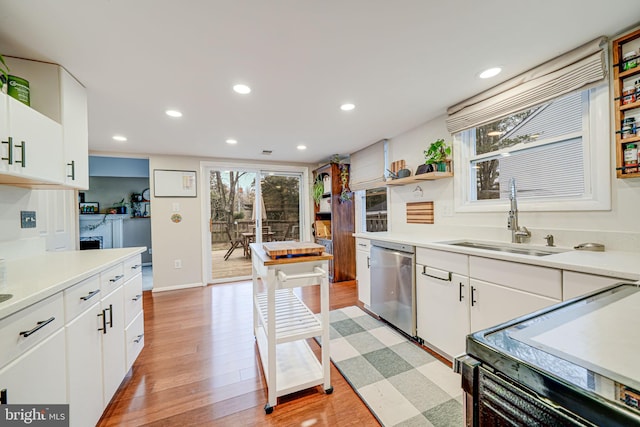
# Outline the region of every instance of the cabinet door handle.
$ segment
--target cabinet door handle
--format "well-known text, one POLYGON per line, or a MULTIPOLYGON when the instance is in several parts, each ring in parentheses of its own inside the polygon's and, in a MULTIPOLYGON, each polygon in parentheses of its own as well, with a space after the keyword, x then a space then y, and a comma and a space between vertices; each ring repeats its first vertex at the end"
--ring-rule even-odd
POLYGON ((17 148, 21 148, 21 160, 15 160, 15 163, 20 163, 22 168, 26 167, 26 141, 21 141, 21 145, 16 144, 15 147, 17 148))
POLYGON ((103 309, 101 313, 96 316, 101 317, 102 317, 102 328, 98 328, 98 331, 102 331, 104 335, 105 334, 107 333, 106 320, 106 312, 105 314, 106 309, 103 309))
POLYGON ((38 321, 35 327, 32 329, 28 331, 24 331, 20 332, 20 335, 24 337, 28 337, 42 328, 55 320, 55 317, 52 317, 48 319, 43 321, 38 321))
POLYGON ((463 293, 464 286, 462 282, 459 282, 459 301, 461 302, 463 299, 464 298, 463 293))
POLYGON ((135 342, 133 343, 139 343, 141 341, 144 336, 144 334, 139 334, 141 335, 138 335, 136 339, 132 340, 135 342))
POLYGON ((478 302, 475 299, 475 290, 476 290, 472 285, 471 287, 471 306, 473 306, 478 302))
POLYGON ((71 163, 67 163, 67 165, 71 167, 71 174, 69 175, 66 176, 70 178, 75 181, 75 161, 73 160, 72 159, 71 163))
POLYGON ((123 275, 118 275, 109 280, 113 283, 118 281, 119 280, 125 276, 123 275))
POLYGON ((88 300, 100 292, 100 290, 98 289, 90 292, 85 296, 80 297, 81 300, 86 301, 88 300))
POLYGON ((141 267, 141 264, 137 264, 133 266, 131 266, 132 271, 133 270, 135 270, 141 267))
MULTIPOLYGON (((443 281, 450 282, 452 279, 452 273, 450 272, 441 272, 444 273, 440 276, 434 275, 435 274, 430 274, 426 272, 427 266, 423 266, 423 270, 421 274, 427 277, 434 278, 443 281)), ((438 271, 440 270, 430 269, 433 271, 438 271)))
POLYGON ((8 137, 8 141, 2 141, 2 144, 8 144, 8 146, 7 157, 2 157, 1 160, 7 160, 9 165, 13 165, 13 139, 12 137, 8 137))
POLYGON ((133 301, 137 301, 143 296, 140 294, 136 295, 132 300, 133 301))
POLYGON ((371 257, 367 256, 367 268, 370 268, 370 258, 371 257))
POLYGON ((365 248, 368 246, 366 244, 360 243, 357 245, 365 248))
POLYGON ((109 311, 109 322, 107 322, 110 328, 113 328, 113 309, 112 304, 110 304, 108 309, 105 309, 109 311))
POLYGON ((4 405, 8 404, 7 389, 4 389, 0 390, 0 405, 4 405))

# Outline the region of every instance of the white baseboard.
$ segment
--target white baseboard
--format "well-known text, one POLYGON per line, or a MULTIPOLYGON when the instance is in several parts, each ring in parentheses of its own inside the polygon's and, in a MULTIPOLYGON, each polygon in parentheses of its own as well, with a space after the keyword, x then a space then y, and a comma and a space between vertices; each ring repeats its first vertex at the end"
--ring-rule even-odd
POLYGON ((163 287, 157 288, 159 287, 154 287, 152 290, 153 293, 160 292, 168 291, 185 289, 189 288, 200 287, 206 286, 206 284, 200 283, 192 283, 190 284, 186 284, 176 285, 163 287))

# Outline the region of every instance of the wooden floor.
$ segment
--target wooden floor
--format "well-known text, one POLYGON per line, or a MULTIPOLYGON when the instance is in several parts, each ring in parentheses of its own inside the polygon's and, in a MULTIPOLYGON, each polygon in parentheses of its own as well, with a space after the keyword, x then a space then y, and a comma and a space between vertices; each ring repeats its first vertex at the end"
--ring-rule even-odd
MULTIPOLYGON (((156 293, 144 292, 145 332, 145 347, 104 414, 98 426, 364 426, 379 426, 377 421, 333 365, 331 370, 333 394, 325 395, 321 386, 281 398, 272 414, 266 415, 263 408, 267 400, 267 392, 252 331, 252 288, 250 280, 185 290, 156 293)), ((331 285, 331 309, 357 304, 355 281, 331 285)), ((299 294, 314 312, 319 312, 318 286, 299 290, 299 294)), ((319 348, 313 339, 308 341, 318 356, 319 348)))

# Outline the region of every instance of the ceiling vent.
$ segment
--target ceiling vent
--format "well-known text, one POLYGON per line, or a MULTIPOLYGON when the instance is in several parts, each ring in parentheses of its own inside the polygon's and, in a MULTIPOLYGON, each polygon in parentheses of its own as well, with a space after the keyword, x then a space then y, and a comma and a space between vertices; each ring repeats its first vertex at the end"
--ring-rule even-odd
POLYGON ((263 150, 262 153, 264 155, 270 155, 272 154, 272 150, 263 150))

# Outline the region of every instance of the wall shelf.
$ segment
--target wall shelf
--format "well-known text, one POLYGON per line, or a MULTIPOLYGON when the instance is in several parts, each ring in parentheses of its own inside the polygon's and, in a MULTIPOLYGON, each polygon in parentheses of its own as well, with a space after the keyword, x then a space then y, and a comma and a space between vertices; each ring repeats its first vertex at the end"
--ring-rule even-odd
MULTIPOLYGON (((616 163, 616 174, 617 178, 636 178, 640 177, 640 172, 628 172, 624 165, 624 152, 627 144, 640 142, 640 131, 636 131, 636 135, 623 139, 621 130, 623 121, 627 116, 631 117, 635 116, 640 108, 640 99, 623 105, 623 88, 632 84, 634 79, 640 79, 640 65, 627 70, 623 70, 623 49, 625 45, 631 42, 637 45, 640 38, 640 30, 636 30, 618 38, 612 41, 613 65, 613 92, 615 139, 616 163)), ((640 122, 635 124, 640 130, 640 122)), ((636 167, 630 170, 639 169, 636 167)), ((635 60, 640 61, 640 57, 635 60)))
POLYGON ((384 182, 386 186, 397 186, 415 183, 423 181, 434 180, 454 177, 452 172, 431 172, 429 173, 415 175, 403 178, 400 178, 384 182))

